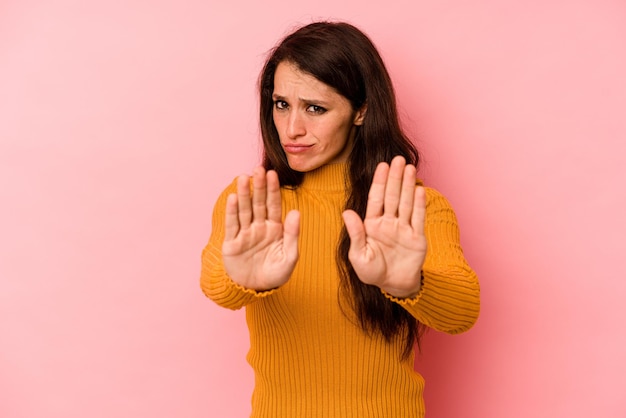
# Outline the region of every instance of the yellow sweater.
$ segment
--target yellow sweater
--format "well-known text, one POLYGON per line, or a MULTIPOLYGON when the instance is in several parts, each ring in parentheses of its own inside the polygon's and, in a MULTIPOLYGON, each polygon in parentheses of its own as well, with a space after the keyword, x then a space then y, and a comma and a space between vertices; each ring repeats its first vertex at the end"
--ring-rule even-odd
MULTIPOLYGON (((331 164, 306 174, 302 185, 295 190, 281 189, 283 216, 291 209, 299 209, 301 216, 298 262, 290 280, 280 288, 264 292, 258 292, 238 286, 226 275, 221 257, 226 197, 236 191, 236 180, 221 194, 214 208, 211 237, 202 255, 201 287, 206 295, 220 305, 234 310, 245 306, 250 336, 249 362, 255 373, 255 387, 252 399, 252 417, 281 418, 325 417, 360 418, 420 417, 424 415, 423 393, 424 381, 414 370, 414 357, 402 361, 403 341, 388 343, 379 335, 367 336, 356 323, 346 303, 341 303, 338 294, 339 279, 335 254, 342 224, 341 215, 345 201, 345 164, 331 164)), ((420 292, 414 299, 404 300, 386 296, 404 307, 420 322, 437 330, 453 334, 468 330, 477 319, 479 311, 479 287, 477 277, 464 258, 459 242, 459 233, 455 215, 446 199, 435 190, 426 187, 427 205, 425 232, 428 243, 428 253, 423 267, 424 281, 420 292)))

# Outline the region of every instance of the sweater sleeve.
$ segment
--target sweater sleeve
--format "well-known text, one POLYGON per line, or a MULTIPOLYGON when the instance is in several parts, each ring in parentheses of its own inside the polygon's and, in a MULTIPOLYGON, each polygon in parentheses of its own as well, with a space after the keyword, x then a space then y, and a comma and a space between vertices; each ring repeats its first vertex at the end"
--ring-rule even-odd
POLYGON ((201 276, 200 280, 201 288, 205 295, 221 306, 235 310, 266 296, 272 294, 275 290, 259 292, 244 287, 234 282, 228 275, 224 267, 221 249, 225 232, 225 215, 226 201, 229 194, 236 193, 237 184, 236 179, 220 194, 214 207, 212 221, 212 232, 208 243, 202 252, 201 263, 201 276))
POLYGON ((384 292, 386 297, 401 305, 423 324, 434 329, 451 334, 461 333, 471 328, 478 318, 480 307, 480 290, 477 276, 465 259, 460 243, 460 234, 455 213, 446 198, 434 189, 426 188, 427 201, 425 227, 428 249, 427 255, 422 269, 423 279, 422 287, 418 295, 410 299, 400 299, 384 292))

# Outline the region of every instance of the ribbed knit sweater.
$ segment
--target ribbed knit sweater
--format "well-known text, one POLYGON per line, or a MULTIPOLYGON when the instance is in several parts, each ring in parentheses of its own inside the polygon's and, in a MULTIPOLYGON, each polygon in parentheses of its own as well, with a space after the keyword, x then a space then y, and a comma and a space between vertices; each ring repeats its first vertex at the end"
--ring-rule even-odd
MULTIPOLYGON (((414 356, 402 359, 403 341, 399 339, 388 344, 381 335, 367 335, 358 325, 347 302, 341 302, 336 253, 342 222, 341 215, 346 199, 346 164, 331 164, 305 174, 303 183, 294 190, 281 188, 283 218, 289 210, 298 209, 301 215, 298 262, 289 281, 278 289, 262 292, 246 289, 235 283, 226 275, 221 256, 221 248, 224 237, 225 204, 228 195, 236 192, 236 180, 220 195, 214 208, 211 237, 202 255, 201 287, 206 295, 221 306, 232 309, 245 307, 250 336, 249 362, 255 372, 255 387, 252 399, 252 417, 274 418, 335 417, 348 418, 389 417, 422 417, 424 413, 423 392, 424 380, 414 369, 414 356)), ((408 300, 386 296, 406 309, 420 322, 434 329, 451 334, 465 331, 473 325, 479 314, 479 284, 475 274, 466 261, 459 243, 459 232, 455 215, 447 200, 435 190, 426 187, 427 201, 425 231, 429 248, 423 267, 423 284, 418 296, 408 300)))

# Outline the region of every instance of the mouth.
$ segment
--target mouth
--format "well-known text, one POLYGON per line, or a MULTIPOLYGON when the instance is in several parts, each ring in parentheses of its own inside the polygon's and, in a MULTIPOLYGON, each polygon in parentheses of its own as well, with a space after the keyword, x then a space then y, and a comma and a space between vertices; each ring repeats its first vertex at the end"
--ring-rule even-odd
POLYGON ((283 148, 286 153, 295 154, 296 154, 308 151, 313 145, 299 144, 282 144, 283 148))

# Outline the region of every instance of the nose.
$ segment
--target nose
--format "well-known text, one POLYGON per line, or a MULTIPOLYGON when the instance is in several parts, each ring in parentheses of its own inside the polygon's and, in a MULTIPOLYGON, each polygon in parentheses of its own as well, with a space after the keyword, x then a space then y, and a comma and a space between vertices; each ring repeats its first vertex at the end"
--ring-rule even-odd
POLYGON ((304 121, 302 117, 297 110, 292 110, 289 114, 287 124, 287 128, 286 132, 287 136, 291 139, 295 139, 301 136, 305 135, 306 131, 304 121))

